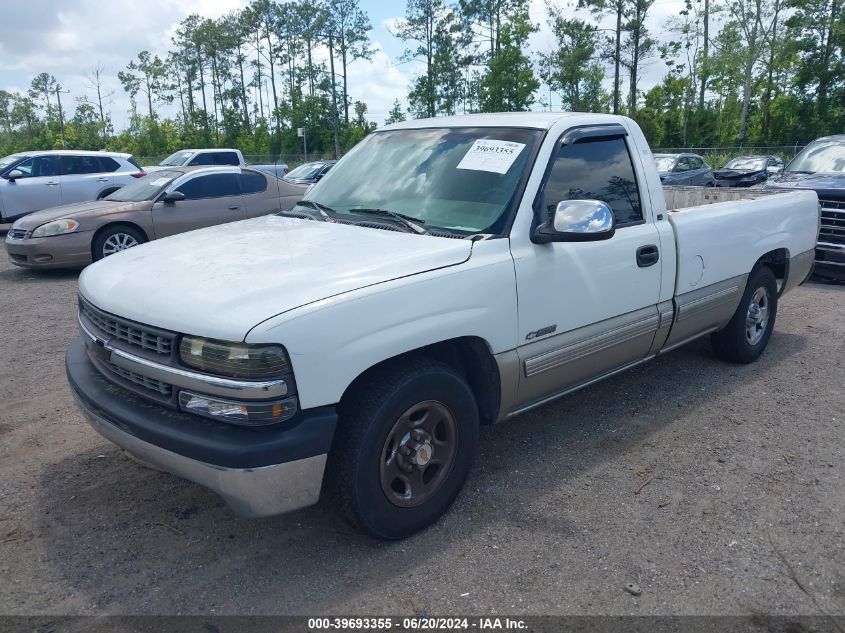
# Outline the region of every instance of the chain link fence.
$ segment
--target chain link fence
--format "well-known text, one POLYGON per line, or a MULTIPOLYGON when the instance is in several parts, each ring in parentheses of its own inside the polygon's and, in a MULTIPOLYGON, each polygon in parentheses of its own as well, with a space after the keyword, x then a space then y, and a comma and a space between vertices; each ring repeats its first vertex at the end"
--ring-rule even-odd
MULTIPOLYGON (((281 155, 259 154, 244 154, 244 158, 247 164, 286 164, 290 169, 307 162, 322 160, 329 160, 335 158, 334 153, 310 153, 306 154, 285 154, 281 155)), ((152 166, 157 165, 168 156, 166 155, 156 155, 152 156, 137 156, 133 158, 142 166, 152 166)))
POLYGON ((772 155, 777 156, 787 162, 793 158, 806 146, 798 143, 791 145, 755 146, 733 146, 711 147, 696 146, 678 147, 661 147, 652 149, 653 154, 666 153, 692 153, 701 155, 712 168, 721 168, 731 159, 740 156, 763 155, 772 155))

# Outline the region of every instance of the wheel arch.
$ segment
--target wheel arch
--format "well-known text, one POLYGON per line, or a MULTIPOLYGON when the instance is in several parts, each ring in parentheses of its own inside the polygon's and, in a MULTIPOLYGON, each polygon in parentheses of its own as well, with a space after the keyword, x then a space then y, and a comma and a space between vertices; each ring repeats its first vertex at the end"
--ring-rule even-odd
POLYGON ((788 248, 778 248, 770 251, 761 256, 755 263, 753 269, 759 266, 764 266, 770 269, 773 273, 778 281, 778 294, 781 295, 786 287, 790 271, 790 254, 788 248))
POLYGON ((341 398, 341 403, 360 385, 366 382, 374 372, 395 363, 412 363, 415 358, 431 358, 447 364, 457 370, 467 381, 475 397, 481 423, 487 425, 495 423, 498 418, 501 402, 501 378, 498 365, 489 345, 483 338, 475 336, 464 336, 442 341, 411 350, 383 360, 362 371, 346 388, 341 398))
POLYGON ((98 238, 106 231, 120 226, 124 226, 138 231, 142 235, 143 235, 146 241, 150 241, 152 238, 145 229, 136 223, 124 220, 120 220, 107 223, 97 229, 92 237, 90 246, 92 258, 95 258, 94 247, 98 238))

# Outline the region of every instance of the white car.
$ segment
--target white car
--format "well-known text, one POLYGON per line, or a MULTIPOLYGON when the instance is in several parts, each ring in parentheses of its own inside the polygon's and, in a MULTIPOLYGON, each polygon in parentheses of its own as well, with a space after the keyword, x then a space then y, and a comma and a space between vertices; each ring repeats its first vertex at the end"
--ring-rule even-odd
MULTIPOLYGON (((778 193, 677 188, 664 191, 645 137, 631 118, 600 114, 525 112, 414 120, 381 128, 361 141, 292 209, 274 215, 191 232, 136 247, 89 266, 79 278, 80 336, 70 347, 65 360, 71 389, 95 429, 142 460, 211 488, 243 516, 267 516, 315 503, 323 490, 352 522, 377 538, 402 538, 428 525, 446 511, 461 489, 478 446, 479 425, 500 422, 708 334, 718 358, 750 364, 763 353, 773 332, 779 297, 804 281, 811 269, 819 226, 819 201, 814 191, 778 193)), ((742 380, 726 368, 725 386, 740 390, 742 380)), ((616 397, 612 387, 592 391, 597 399, 616 397)), ((674 386, 647 384, 642 393, 674 386)), ((550 472, 562 472, 566 465, 548 464, 550 472)))
POLYGON ((17 153, 0 158, 0 223, 6 223, 33 212, 61 205, 101 199, 136 179, 147 175, 133 159, 131 154, 97 151, 52 150, 17 153))
POLYGON ((186 149, 175 152, 163 160, 156 166, 145 166, 144 171, 151 172, 171 167, 194 166, 247 166, 240 150, 224 148, 206 148, 204 149, 186 149))

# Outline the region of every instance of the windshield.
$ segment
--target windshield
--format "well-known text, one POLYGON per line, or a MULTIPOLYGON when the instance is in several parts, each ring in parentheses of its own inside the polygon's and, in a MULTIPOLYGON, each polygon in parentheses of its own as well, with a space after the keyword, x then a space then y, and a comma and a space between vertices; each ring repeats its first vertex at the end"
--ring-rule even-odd
POLYGON ((764 170, 766 163, 766 158, 740 157, 731 160, 725 165, 724 169, 739 170, 764 170))
POLYGON ((832 139, 812 143, 803 149, 787 166, 786 171, 791 172, 822 173, 840 173, 845 172, 845 141, 832 139))
POLYGON ((318 173, 324 167, 325 163, 321 162, 313 162, 304 164, 290 171, 286 176, 288 178, 307 178, 312 177, 318 173))
POLYGON ((543 135, 539 130, 509 128, 463 127, 384 131, 369 135, 323 177, 308 194, 308 199, 341 213, 354 213, 355 208, 381 209, 403 214, 425 225, 426 230, 436 227, 460 232, 501 234, 507 226, 509 203, 516 193, 526 165, 543 135))
POLYGON ((25 155, 21 154, 13 154, 0 158, 0 172, 4 171, 7 168, 25 157, 25 155))
POLYGON ((152 201, 176 178, 182 175, 182 172, 172 171, 160 170, 139 179, 119 189, 105 198, 104 200, 124 202, 135 202, 152 201))
POLYGON ((676 156, 659 156, 657 154, 654 158, 658 171, 663 172, 672 170, 674 166, 676 160, 676 156))
POLYGON ((160 166, 183 166, 193 154, 193 152, 181 151, 172 154, 159 163, 160 166))

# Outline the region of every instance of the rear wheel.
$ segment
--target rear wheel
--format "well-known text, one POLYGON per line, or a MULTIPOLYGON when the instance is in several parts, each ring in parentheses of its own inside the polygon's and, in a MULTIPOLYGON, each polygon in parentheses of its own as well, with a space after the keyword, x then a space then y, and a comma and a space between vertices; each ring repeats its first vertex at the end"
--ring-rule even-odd
POLYGON ((777 281, 773 272, 765 266, 755 268, 749 276, 746 288, 737 310, 728 325, 722 330, 712 335, 711 339, 713 347, 717 355, 724 360, 736 363, 749 363, 755 361, 762 353, 767 345, 772 333, 777 313, 777 281))
POLYGON ((341 511, 352 524, 376 538, 397 539, 406 537, 428 526, 445 513, 460 491, 471 465, 477 447, 479 419, 474 396, 465 379, 450 365, 422 358, 414 361, 389 365, 373 372, 341 405, 337 431, 329 459, 327 483, 341 511))
POLYGON ((121 225, 116 225, 111 227, 107 227, 96 236, 92 248, 93 259, 96 261, 120 251, 133 247, 145 242, 146 238, 139 230, 129 226, 121 225))

